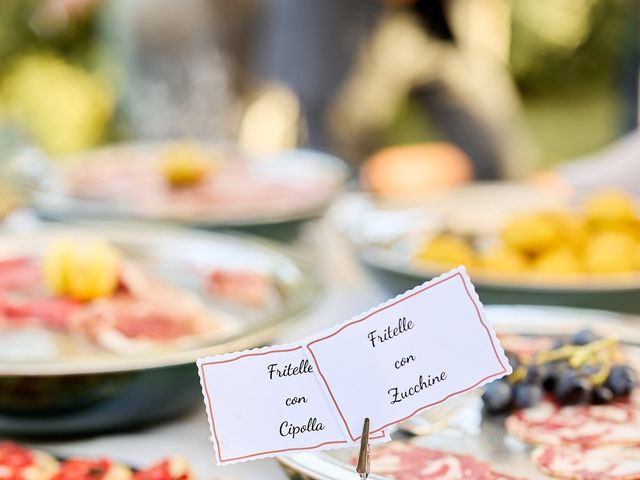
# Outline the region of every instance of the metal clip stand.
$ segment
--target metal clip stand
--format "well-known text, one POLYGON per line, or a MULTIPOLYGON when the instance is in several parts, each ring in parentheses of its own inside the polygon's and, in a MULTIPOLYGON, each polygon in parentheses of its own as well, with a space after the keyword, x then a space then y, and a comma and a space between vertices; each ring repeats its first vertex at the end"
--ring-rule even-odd
POLYGON ((369 418, 365 418, 361 438, 360 447, 356 469, 356 471, 360 476, 361 480, 366 480, 370 473, 370 453, 369 438, 370 422, 369 418))

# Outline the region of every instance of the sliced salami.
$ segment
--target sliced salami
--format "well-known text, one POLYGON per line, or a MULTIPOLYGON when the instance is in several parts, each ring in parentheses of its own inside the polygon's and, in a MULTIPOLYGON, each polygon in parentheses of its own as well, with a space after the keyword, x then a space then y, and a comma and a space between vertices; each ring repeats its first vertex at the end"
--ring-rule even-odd
POLYGON ((491 477, 492 480, 528 480, 523 477, 516 477, 497 472, 493 471, 491 477))
POLYGON ((565 446, 546 446, 538 447, 532 454, 532 460, 538 469, 548 475, 558 478, 588 480, 633 480, 640 479, 640 446, 632 446, 610 445, 591 448, 563 445, 565 446))
POLYGON ((506 426, 509 433, 528 443, 548 445, 563 445, 570 444, 583 446, 616 445, 631 445, 640 443, 640 390, 635 390, 630 398, 616 401, 607 405, 560 406, 548 400, 543 401, 535 407, 515 412, 506 420, 506 426))
POLYGON ((428 449, 414 445, 401 442, 394 442, 371 449, 371 472, 396 480, 480 480, 485 479, 489 480, 495 478, 489 465, 470 456, 428 449))

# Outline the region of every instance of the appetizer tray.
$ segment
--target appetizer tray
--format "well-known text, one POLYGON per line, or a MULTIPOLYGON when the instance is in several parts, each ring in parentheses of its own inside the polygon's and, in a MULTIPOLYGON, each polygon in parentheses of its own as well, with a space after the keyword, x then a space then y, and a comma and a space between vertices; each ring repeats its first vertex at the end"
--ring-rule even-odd
MULTIPOLYGON (((393 293, 399 293, 415 285, 438 275, 455 265, 448 265, 417 258, 427 239, 450 230, 449 226, 455 225, 457 234, 463 237, 478 238, 491 242, 504 221, 519 212, 540 209, 559 210, 567 207, 560 200, 542 197, 532 189, 516 185, 487 185, 467 188, 433 196, 421 204, 412 206, 382 203, 369 196, 361 194, 345 194, 335 205, 330 214, 334 224, 349 239, 361 261, 386 284, 393 293)), ((586 308, 602 308, 631 313, 640 313, 640 303, 635 300, 640 290, 640 271, 608 274, 604 273, 553 275, 539 275, 528 271, 516 272, 504 272, 470 267, 468 270, 485 304, 531 304, 572 306, 586 308)))
POLYGON ((32 478, 38 480, 102 480, 108 478, 123 480, 195 480, 195 475, 187 459, 177 455, 168 456, 152 464, 141 467, 134 467, 103 455, 97 458, 75 456, 68 458, 59 458, 46 451, 21 445, 10 441, 0 441, 0 466, 6 478, 32 478))
POLYGON ((136 226, 119 223, 89 223, 80 225, 43 226, 24 232, 1 232, 0 237, 0 263, 16 258, 40 258, 47 247, 60 238, 82 239, 96 237, 105 240, 143 272, 164 289, 151 292, 149 308, 162 301, 181 312, 183 303, 172 305, 173 299, 158 297, 176 294, 176 302, 186 302, 188 309, 196 302, 198 312, 213 319, 213 331, 159 343, 113 342, 113 331, 86 339, 81 333, 34 325, 16 326, 0 318, 0 430, 8 433, 60 435, 117 429, 150 422, 177 414, 201 402, 197 373, 194 362, 197 357, 257 347, 273 341, 288 323, 300 318, 314 303, 322 292, 319 281, 304 262, 288 254, 274 244, 231 235, 156 226, 136 226), (253 291, 253 296, 239 296, 239 292, 253 291))
MULTIPOLYGON (((490 415, 483 408, 483 401, 477 397, 468 401, 447 424, 445 428, 435 429, 424 435, 412 435, 408 433, 412 428, 403 426, 392 434, 393 442, 402 442, 455 455, 465 455, 486 465, 491 469, 491 475, 477 478, 516 478, 543 479, 550 478, 537 469, 531 459, 533 448, 512 435, 505 428, 506 415, 490 415)), ((489 319, 499 335, 533 340, 570 337, 579 331, 588 328, 598 335, 617 337, 629 363, 636 369, 640 358, 640 335, 633 318, 602 311, 574 309, 563 307, 504 306, 487 306, 486 311, 489 319)), ((357 450, 336 450, 324 453, 305 453, 279 458, 280 463, 292 479, 317 480, 331 480, 355 478, 353 459, 357 454, 357 450)), ((407 452, 407 457, 399 465, 396 478, 476 478, 471 476, 437 476, 413 477, 408 471, 403 473, 403 467, 409 469, 416 457, 407 452)), ((376 474, 373 461, 371 479, 388 478, 376 474)), ((389 446, 372 446, 372 450, 385 449, 389 446)), ((635 475, 640 475, 640 469, 636 468, 635 475)))
MULTIPOLYGON (((349 172, 345 164, 334 156, 311 150, 292 150, 253 158, 219 145, 190 142, 183 144, 153 143, 116 145, 82 153, 67 158, 47 159, 34 151, 15 159, 14 169, 30 203, 39 214, 47 218, 131 219, 160 220, 201 227, 252 227, 298 221, 314 217, 322 213, 347 179, 349 172), (190 152, 173 152, 178 158, 191 155, 204 158, 214 158, 219 165, 201 181, 177 186, 166 183, 163 172, 165 157, 177 148, 188 148, 190 152)), ((184 177, 194 172, 185 172, 185 165, 177 164, 174 173, 184 177)))

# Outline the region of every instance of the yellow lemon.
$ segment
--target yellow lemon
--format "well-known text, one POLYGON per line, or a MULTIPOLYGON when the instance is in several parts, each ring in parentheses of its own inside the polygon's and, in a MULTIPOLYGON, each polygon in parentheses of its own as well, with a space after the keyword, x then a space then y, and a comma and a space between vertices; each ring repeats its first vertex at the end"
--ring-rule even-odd
POLYGON ((546 275, 559 276, 578 273, 583 270, 581 263, 577 255, 572 249, 564 247, 560 247, 541 254, 534 262, 533 265, 533 270, 539 273, 546 275))
POLYGON ((73 255, 74 243, 69 239, 64 238, 56 240, 49 245, 45 254, 42 265, 43 271, 43 277, 46 285, 51 292, 59 295, 63 295, 67 293, 69 284, 68 277, 69 265, 73 255))
POLYGON ((527 268, 527 258, 521 253, 511 248, 503 246, 499 246, 489 250, 483 254, 480 260, 480 263, 483 268, 489 271, 493 271, 503 273, 510 273, 521 272, 527 268))
POLYGON ((470 245, 464 240, 458 236, 447 234, 443 234, 434 237, 424 245, 424 247, 417 253, 416 258, 418 260, 441 263, 451 265, 472 265, 474 261, 474 253, 470 245))
POLYGON ((66 239, 53 242, 49 247, 43 261, 43 271, 46 285, 53 293, 84 301, 113 295, 118 284, 121 262, 120 254, 107 243, 102 241, 94 241, 82 244, 66 239))
POLYGON ((585 247, 584 254, 584 259, 587 270, 593 272, 620 272, 631 271, 636 268, 635 256, 636 248, 636 244, 631 236, 622 232, 610 231, 606 231, 594 235, 589 239, 585 247))
POLYGON ((556 246, 560 241, 562 237, 562 230, 555 220, 544 213, 523 213, 512 218, 505 226, 502 231, 502 238, 507 246, 528 254, 536 254, 556 246))
POLYGON ((182 186, 194 184, 200 181, 211 171, 215 164, 207 154, 188 144, 174 146, 165 152, 161 165, 161 168, 165 178, 170 185, 175 186, 182 186))
POLYGON ((619 228, 633 223, 636 219, 636 209, 633 198, 624 192, 616 190, 604 190, 593 195, 585 204, 585 216, 589 223, 597 228, 619 228))

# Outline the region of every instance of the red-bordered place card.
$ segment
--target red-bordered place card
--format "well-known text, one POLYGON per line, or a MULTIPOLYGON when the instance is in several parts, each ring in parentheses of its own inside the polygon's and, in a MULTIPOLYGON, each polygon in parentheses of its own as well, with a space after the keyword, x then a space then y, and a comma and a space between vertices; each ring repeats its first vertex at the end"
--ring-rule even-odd
POLYGON ((325 333, 305 342, 312 361, 340 418, 346 427, 350 441, 356 441, 360 436, 363 415, 371 419, 371 432, 379 432, 447 399, 473 389, 510 373, 511 368, 493 331, 486 319, 481 304, 463 266, 409 291, 325 333))
MULTIPOLYGON (((264 348, 200 359, 197 361, 214 447, 214 452, 219 465, 297 452, 350 446, 351 442, 314 372, 315 368, 300 345, 291 344, 264 348)), ((385 439, 385 432, 378 432, 372 439, 385 439)))

